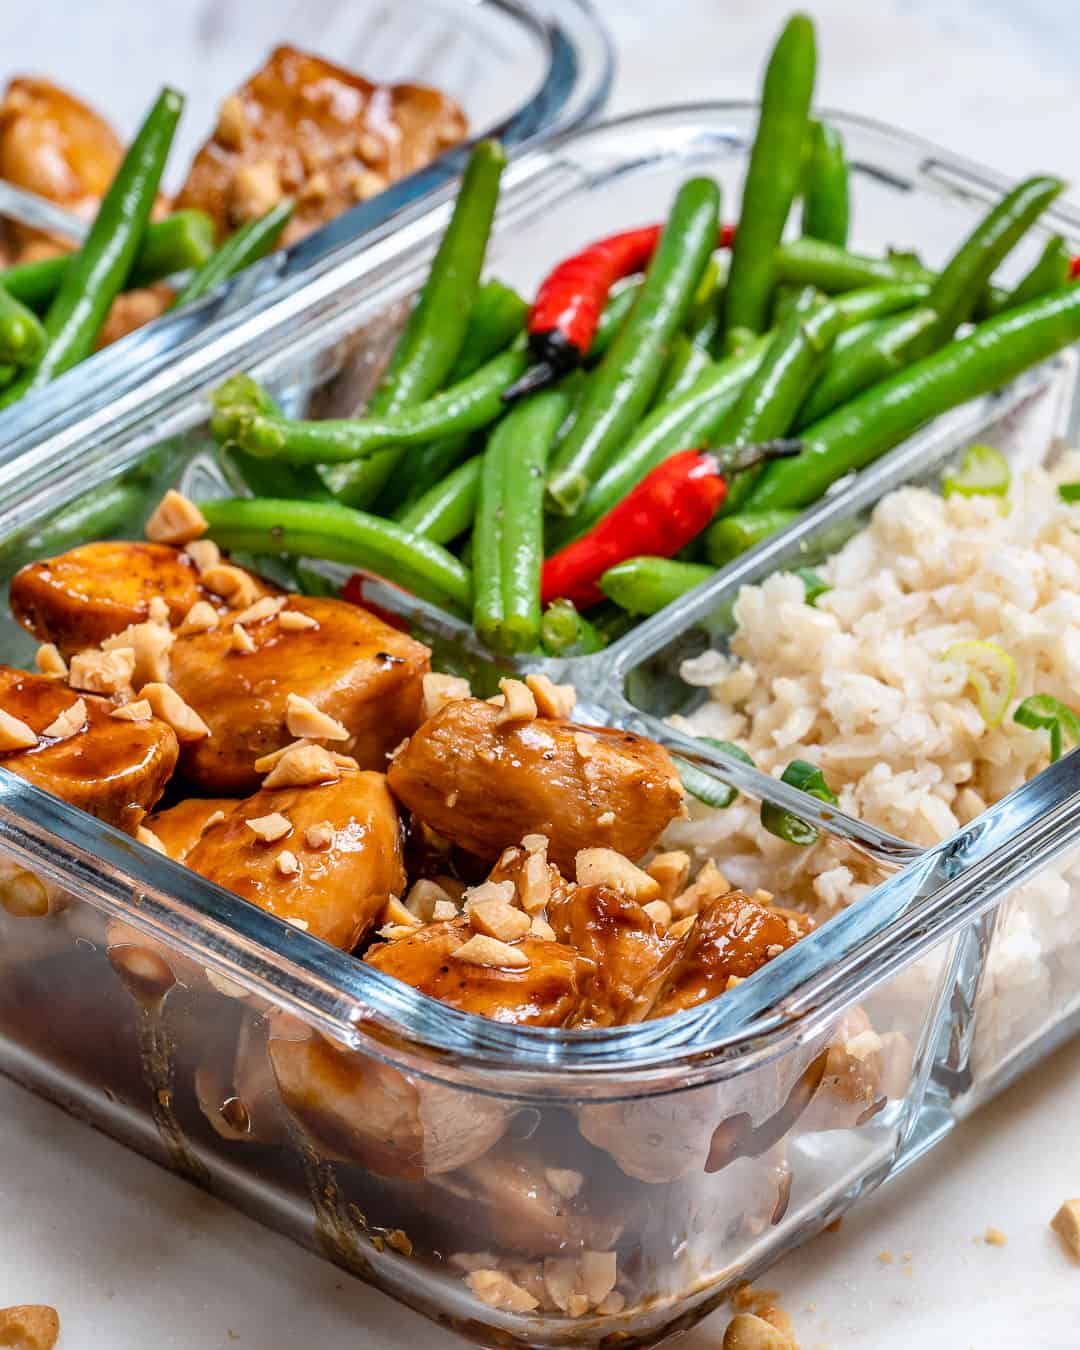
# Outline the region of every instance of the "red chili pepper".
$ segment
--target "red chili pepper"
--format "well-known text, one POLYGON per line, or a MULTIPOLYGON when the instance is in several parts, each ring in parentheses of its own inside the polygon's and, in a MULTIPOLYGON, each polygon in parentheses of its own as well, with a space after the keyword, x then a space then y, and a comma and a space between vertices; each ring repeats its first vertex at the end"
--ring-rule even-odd
POLYGON ((364 609, 388 625, 400 631, 409 632, 408 621, 401 615, 393 613, 370 601, 365 595, 365 584, 373 578, 363 573, 358 572, 352 574, 347 580, 342 589, 341 598, 345 601, 364 609))
MULTIPOLYGON (((508 401, 548 385, 583 361, 596 331, 602 309, 615 282, 647 268, 662 233, 662 225, 657 224, 613 235, 593 243, 581 252, 560 262, 541 283, 528 317, 529 348, 535 363, 503 396, 508 401)), ((736 228, 728 223, 719 230, 718 247, 730 248, 736 228)))
POLYGON ((551 556, 544 564, 541 583, 542 605, 564 597, 582 610, 604 598, 597 582, 604 572, 619 562, 640 555, 672 557, 707 526, 726 497, 727 483, 716 457, 694 449, 675 453, 655 468, 585 534, 551 556))
POLYGON ((1070 279, 1075 279, 1080 278, 1080 255, 1078 255, 1073 257, 1070 270, 1070 279))

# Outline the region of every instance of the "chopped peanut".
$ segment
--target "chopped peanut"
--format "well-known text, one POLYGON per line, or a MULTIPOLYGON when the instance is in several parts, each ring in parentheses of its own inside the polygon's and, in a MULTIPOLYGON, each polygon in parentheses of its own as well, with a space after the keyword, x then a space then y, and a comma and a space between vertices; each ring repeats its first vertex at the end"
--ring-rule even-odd
POLYGON ((0 1345, 12 1347, 16 1350, 52 1350, 59 1336, 60 1320, 54 1308, 46 1305, 22 1305, 0 1309, 0 1345))
POLYGON ((538 915, 531 920, 530 927, 530 934, 535 937, 548 941, 556 941, 556 935, 554 929, 543 918, 538 915))
POLYGON ((385 940, 392 942, 411 936, 416 930, 413 926, 398 924, 387 924, 375 931, 385 940))
POLYGON ((226 97, 220 106, 216 133, 216 138, 229 149, 236 150, 242 149, 245 143, 249 126, 247 114, 242 98, 238 94, 234 93, 226 97))
POLYGON ((69 670, 69 683, 73 688, 99 694, 115 694, 131 687, 136 665, 135 651, 133 647, 119 647, 107 652, 92 649, 77 653, 71 658, 69 670))
POLYGON ((398 925, 403 925, 414 928, 421 926, 422 920, 405 906, 398 897, 391 895, 383 909, 382 916, 383 922, 398 925))
POLYGON ((617 1260, 615 1251, 583 1251, 580 1260, 580 1275, 584 1292, 591 1304, 597 1305, 611 1292, 615 1284, 617 1273, 617 1260))
POLYGON ((108 638, 101 644, 104 652, 133 649, 135 663, 131 682, 139 686, 149 681, 167 682, 169 675, 169 653, 176 638, 169 628, 150 621, 131 625, 120 633, 108 638))
POLYGON ((306 744, 292 747, 280 758, 263 781, 263 788, 311 786, 317 784, 335 781, 341 777, 341 769, 335 756, 320 746, 306 744))
POLYGON ((227 819, 226 814, 223 810, 217 810, 210 815, 203 824, 200 836, 204 835, 212 828, 227 819))
POLYGON ((508 904, 512 904, 516 895, 516 889, 513 882, 509 880, 496 882, 490 880, 465 890, 463 897, 465 907, 469 908, 472 904, 495 900, 508 904))
POLYGON ((288 752, 313 744, 309 741, 301 739, 293 742, 288 745, 266 754, 255 760, 253 765, 255 772, 262 774, 269 772, 288 752))
POLYGON ((234 615, 234 622, 241 625, 251 623, 260 622, 279 613, 287 602, 285 597, 264 596, 240 612, 234 615))
POLYGON ((1051 1226, 1060 1236, 1074 1257, 1080 1260, 1080 1199, 1074 1198, 1064 1202, 1051 1221, 1051 1226))
POLYGON ((690 858, 686 852, 679 850, 657 854, 649 864, 646 870, 658 883, 660 887, 661 899, 670 903, 685 887, 689 876, 690 858))
POLYGON ((300 870, 300 864, 295 854, 289 850, 282 850, 275 862, 276 869, 282 876, 289 876, 297 874, 300 870))
POLYGON ((187 636, 195 633, 211 631, 217 628, 220 622, 220 616, 212 604, 208 601, 200 600, 191 606, 181 623, 178 631, 180 636, 187 636))
POLYGON ((294 693, 289 693, 287 698, 286 713, 286 725, 290 734, 299 738, 322 739, 334 741, 344 741, 349 739, 349 732, 341 723, 318 708, 308 699, 294 693))
POLYGON ((521 843, 522 848, 528 853, 533 854, 545 854, 549 843, 548 836, 541 834, 530 834, 523 837, 521 843))
POLYGON ((68 667, 55 644, 47 643, 38 648, 35 659, 36 665, 41 674, 51 676, 66 678, 68 673, 68 667))
POLYGON ((644 910, 654 922, 658 928, 665 929, 670 926, 672 919, 671 908, 665 900, 661 899, 647 903, 643 906, 644 910))
POLYGON ((444 900, 436 900, 432 908, 431 919, 435 921, 447 921, 455 919, 459 912, 454 902, 449 899, 444 900))
POLYGON ((189 543, 184 550, 194 563, 197 571, 201 574, 221 561, 221 550, 213 540, 201 539, 189 543))
POLYGON ((140 698, 148 701, 155 715, 171 726, 181 743, 199 740, 210 735, 210 729, 200 716, 174 689, 164 683, 149 683, 140 690, 140 698))
POLYGON ((148 539, 154 542, 176 545, 184 545, 206 533, 208 524, 198 507, 184 495, 174 489, 169 489, 147 521, 145 532, 148 539))
POLYGON ((425 721, 436 714, 447 703, 471 698, 471 689, 468 681, 460 677, 433 672, 423 675, 422 685, 423 695, 422 716, 425 721))
POLYGON ((532 721, 537 717, 537 705, 532 692, 526 683, 515 679, 503 678, 500 682, 500 688, 505 700, 504 706, 495 723, 500 726, 532 721))
POLYGON ((158 836, 148 828, 140 825, 137 829, 136 836, 137 841, 159 853, 167 855, 167 851, 164 845, 158 836))
POLYGON ((230 649, 243 654, 250 654, 256 650, 256 644, 245 628, 238 624, 233 624, 231 632, 230 649))
POLYGON ((695 925, 697 914, 692 914, 680 919, 676 922, 672 924, 668 931, 668 936, 675 939, 678 939, 685 935, 695 925))
POLYGON ((149 603, 148 614, 149 621, 166 627, 170 627, 170 613, 168 604, 162 595, 153 595, 149 603))
POLYGON ((348 174, 345 181, 350 193, 355 201, 365 201, 385 190, 389 181, 384 175, 372 170, 357 170, 348 174))
POLYGON ((451 897, 443 887, 429 879, 419 879, 411 887, 405 901, 406 909, 423 922, 433 918, 435 906, 441 902, 451 902, 455 916, 458 911, 451 897))
POLYGON ((605 885, 622 892, 640 903, 646 903, 659 897, 660 885, 647 873, 637 867, 620 853, 608 848, 581 849, 576 856, 576 877, 580 885, 605 885))
POLYGON ((469 921, 475 930, 506 943, 512 942, 524 936, 530 930, 530 919, 524 912, 499 899, 491 899, 470 904, 468 912, 469 921))
POLYGON ((723 1350, 794 1350, 792 1343, 788 1337, 770 1323, 761 1318, 749 1313, 738 1313, 729 1324, 723 1338, 723 1350))
POLYGON ((523 909, 530 914, 535 914, 546 907, 551 897, 551 877, 545 857, 542 853, 537 852, 529 854, 522 870, 520 881, 520 898, 523 909))
POLYGON ((57 716, 42 732, 43 736, 60 740, 67 739, 76 734, 85 727, 88 715, 86 701, 79 697, 72 705, 57 716))
POLYGON ((208 590, 224 599, 230 608, 243 610, 253 604, 258 597, 258 589, 254 578, 244 570, 231 564, 219 562, 205 569, 201 575, 201 582, 208 590))
POLYGON ((477 966, 493 968, 521 969, 529 966, 529 959, 525 952, 488 935, 476 934, 452 953, 453 959, 477 966))
POLYGON ((239 225, 263 215, 284 196, 276 164, 272 159, 263 159, 241 165, 234 175, 230 188, 229 216, 233 225, 239 225))
POLYGON ((317 620, 299 610, 290 610, 286 609, 279 614, 279 628, 283 631, 292 632, 306 630, 319 627, 317 620))
POLYGON ((0 752, 27 749, 36 746, 39 737, 28 725, 12 715, 0 709, 0 752))
POLYGON ((531 674, 526 677, 526 685, 533 694, 539 715, 546 718, 561 720, 566 720, 570 718, 576 703, 576 691, 573 685, 556 685, 548 676, 541 674, 531 674))
POLYGON ((330 821, 323 821, 316 824, 309 826, 305 832, 305 841, 308 847, 314 850, 319 850, 329 847, 333 842, 335 835, 334 828, 330 821))
POLYGON ((683 891, 671 902, 673 914, 678 917, 697 913, 705 902, 718 898, 730 892, 732 888, 729 882, 718 869, 711 858, 703 866, 692 885, 683 891))
POLYGON ((563 1199, 573 1199, 579 1192, 584 1184, 585 1179, 582 1173, 573 1169, 545 1168, 545 1177, 550 1187, 563 1199))
POLYGON ((126 704, 121 705, 115 708, 110 712, 110 716, 119 720, 138 722, 149 721, 153 716, 153 711, 148 699, 138 699, 126 704))
POLYGON ((481 1269, 470 1272, 466 1277, 466 1281, 473 1292, 487 1306, 509 1312, 529 1312, 538 1307, 538 1300, 517 1284, 505 1273, 496 1269, 481 1269))
POLYGON ((597 742, 597 738, 592 734, 584 732, 579 732, 574 735, 575 747, 582 759, 588 760, 593 756, 597 742))
POLYGON ((245 823, 255 834, 261 842, 270 843, 282 838, 291 832, 292 826, 288 818, 280 812, 274 812, 265 816, 246 819, 245 823))

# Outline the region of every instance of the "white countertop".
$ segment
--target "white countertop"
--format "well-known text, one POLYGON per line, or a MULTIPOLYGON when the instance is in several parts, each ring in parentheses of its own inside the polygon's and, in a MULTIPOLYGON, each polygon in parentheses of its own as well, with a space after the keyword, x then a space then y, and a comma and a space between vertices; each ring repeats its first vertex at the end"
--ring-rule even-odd
MULTIPOLYGON (((0 1078, 0 1305, 39 1301, 57 1306, 64 1325, 59 1350, 214 1350, 287 1350, 371 1345, 383 1350, 441 1350, 460 1341, 0 1078)), ((1080 1046, 1079 1042, 1060 1051, 889 1187, 862 1203, 835 1234, 825 1234, 780 1264, 762 1283, 779 1290, 804 1350, 1072 1350, 1080 1343, 1080 1265, 1069 1260, 1046 1224, 1063 1198, 1080 1194, 1080 1046), (1008 1235, 1004 1248, 980 1240, 990 1225, 1008 1235)), ((1008 172, 1056 171, 1080 180, 1076 72, 1080 59, 1075 0, 815 0, 821 58, 819 102, 889 120, 1008 172)), ((776 0, 599 0, 619 40, 621 63, 613 110, 691 98, 752 96, 767 45, 791 5, 776 0)), ((721 1311, 682 1341, 687 1350, 718 1350, 726 1317, 721 1311)))

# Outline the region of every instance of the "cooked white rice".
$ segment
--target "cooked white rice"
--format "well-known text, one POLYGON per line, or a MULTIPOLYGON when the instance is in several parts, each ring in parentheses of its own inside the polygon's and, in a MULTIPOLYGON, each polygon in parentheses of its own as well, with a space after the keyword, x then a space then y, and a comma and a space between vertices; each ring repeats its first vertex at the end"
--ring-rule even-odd
MULTIPOLYGON (((740 591, 729 653, 709 652, 682 665, 684 680, 709 689, 711 699, 681 724, 693 733, 735 741, 750 753, 760 768, 777 776, 796 757, 819 765, 845 811, 919 845, 934 844, 1044 767, 1050 758, 1048 734, 1016 725, 1011 716, 1019 700, 1036 693, 1048 694, 1074 708, 1080 704, 1080 506, 1062 502, 1057 484, 1080 479, 1080 454, 1070 452, 1049 471, 1036 468, 1014 482, 1008 500, 989 496, 943 498, 928 490, 904 487, 881 500, 869 525, 818 570, 832 589, 809 606, 799 577, 784 572, 740 591), (993 642, 1008 651, 1017 669, 1016 693, 1000 726, 986 726, 964 665, 942 659, 951 644, 971 639, 993 642)), ((830 839, 801 850, 782 843, 761 828, 755 804, 742 801, 720 813, 694 803, 692 819, 671 827, 669 844, 716 856, 736 884, 763 885, 826 914, 858 898, 876 878, 863 858, 830 839)))

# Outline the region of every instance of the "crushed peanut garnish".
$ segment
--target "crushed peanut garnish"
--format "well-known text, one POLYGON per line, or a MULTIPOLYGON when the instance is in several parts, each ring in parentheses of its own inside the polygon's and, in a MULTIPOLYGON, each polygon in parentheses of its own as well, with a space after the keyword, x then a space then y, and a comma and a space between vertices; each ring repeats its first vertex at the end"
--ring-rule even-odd
POLYGON ((614 1289, 617 1273, 617 1260, 615 1251, 583 1251, 580 1258, 580 1276, 585 1295, 593 1305, 599 1304, 614 1289))
POLYGON ((82 730, 86 725, 88 715, 86 701, 80 698, 68 708, 58 715, 42 732, 43 736, 60 740, 69 738, 82 730))
POLYGON ((319 850, 329 847, 334 842, 335 832, 332 823, 327 820, 308 826, 305 832, 305 842, 310 849, 319 850))
POLYGON ((658 928, 665 929, 670 926, 672 919, 671 909, 668 903, 662 899, 647 903, 642 907, 658 928))
POLYGON ((216 810, 209 816, 203 824, 200 834, 205 835, 209 830, 227 819, 226 813, 222 810, 216 810))
POLYGON ((273 812, 261 817, 247 818, 245 823, 261 842, 268 843, 274 842, 284 837, 291 832, 292 826, 289 818, 279 812, 273 812))
POLYGON ((678 893, 684 889, 688 880, 691 860, 688 854, 681 849, 657 854, 648 865, 646 869, 660 887, 661 899, 670 903, 678 893))
POLYGON ((452 959, 481 967, 519 969, 529 967, 529 958, 525 952, 488 935, 477 933, 451 954, 452 959))
POLYGON ((185 551, 191 559, 200 574, 209 568, 218 564, 221 560, 221 554, 220 549, 214 541, 207 539, 200 539, 191 542, 185 547, 185 551))
POLYGON ((983 1240, 988 1245, 1001 1247, 1007 1245, 1008 1241, 1007 1235, 999 1229, 991 1226, 986 1229, 983 1240))
POLYGON ((505 1273, 496 1269, 478 1269, 466 1274, 466 1281, 474 1294, 487 1306, 509 1312, 527 1312, 539 1307, 538 1300, 517 1284, 505 1273))
POLYGON ((13 1347, 17 1350, 53 1350, 60 1332, 60 1319, 55 1309, 47 1305, 21 1305, 0 1309, 0 1345, 13 1347))
POLYGON ((529 932, 530 920, 527 914, 501 899, 490 899, 471 903, 468 910, 470 925, 477 931, 504 942, 509 943, 519 939, 529 932))
POLYGON ((172 727, 181 743, 202 739, 210 735, 209 727, 191 706, 171 687, 162 683, 149 683, 140 690, 140 698, 148 701, 155 715, 172 727))
POLYGON ((512 880, 496 881, 488 880, 473 887, 467 888, 463 894, 463 901, 467 910, 473 903, 482 903, 488 901, 500 901, 507 904, 512 904, 516 895, 516 888, 512 880))
POLYGON ((147 539, 155 542, 176 545, 184 545, 204 535, 210 526, 196 504, 175 489, 169 489, 165 494, 146 523, 145 532, 147 539))
POLYGON ((602 828, 608 828, 615 824, 616 820, 615 814, 612 810, 608 810, 597 817, 597 825, 602 828))
POLYGON ((534 854, 545 854, 548 847, 549 841, 547 836, 543 834, 536 833, 526 835, 522 838, 521 846, 527 853, 534 854))
POLYGON ((285 609, 279 614, 279 626, 282 631, 293 632, 315 628, 319 627, 317 620, 299 610, 285 609))
POLYGON ((341 766, 338 761, 348 758, 335 756, 321 746, 305 744, 291 747, 277 761, 263 781, 263 788, 312 786, 318 784, 336 781, 341 777, 341 766))
POLYGON ((774 897, 773 893, 762 888, 757 888, 752 896, 756 903, 766 907, 770 905, 774 897))
POLYGON ((537 705, 531 689, 522 681, 503 677, 498 684, 505 699, 505 704, 496 720, 496 725, 501 726, 536 720, 537 714, 537 705))
POLYGON ((285 922, 298 929, 305 932, 309 930, 310 925, 308 921, 300 917, 292 916, 284 916, 285 922))
POLYGON ((562 1199, 573 1199, 579 1192, 584 1184, 585 1179, 582 1173, 572 1169, 545 1168, 545 1178, 550 1186, 562 1199))
POLYGON ((544 853, 536 852, 528 854, 520 879, 520 898, 523 909, 530 914, 535 914, 546 907, 551 897, 551 877, 544 853))
POLYGON ((1073 1256, 1080 1261, 1080 1199, 1074 1198, 1065 1201, 1051 1220, 1050 1226, 1062 1239, 1073 1256))
POLYGON ((209 601, 199 600, 191 606, 181 623, 178 630, 180 636, 186 636, 194 633, 210 631, 217 628, 220 622, 220 617, 217 611, 209 601))
POLYGON ((432 921, 449 921, 458 917, 459 912, 454 902, 449 899, 435 901, 432 910, 431 917, 432 921))
POLYGON ((422 716, 425 721, 433 716, 449 703, 471 698, 471 687, 465 678, 434 672, 427 672, 422 679, 422 716))
POLYGON ((111 710, 110 716, 118 720, 137 722, 149 721, 153 716, 153 710, 148 699, 138 699, 129 703, 121 705, 111 710))
POLYGON ((411 936, 415 931, 415 927, 397 924, 388 924, 376 930, 378 935, 389 942, 398 941, 411 936))
POLYGON ((295 854, 289 850, 282 850, 277 857, 275 864, 276 870, 285 877, 297 874, 300 870, 300 863, 295 854))
POLYGON ((136 664, 134 647, 127 646, 105 652, 91 649, 78 653, 71 658, 69 669, 69 682, 72 688, 99 694, 114 694, 130 688, 136 664))
POLYGON ((594 755, 597 744, 597 739, 594 735, 584 732, 577 732, 573 736, 575 747, 582 759, 588 760, 594 755))
POLYGON ((713 860, 709 859, 701 869, 692 885, 677 895, 671 903, 673 914, 678 917, 697 913, 705 903, 728 893, 733 889, 728 880, 719 870, 713 860))
POLYGON ((168 856, 165 846, 157 835, 147 827, 141 825, 137 827, 136 836, 137 841, 146 846, 166 856, 168 856))
POLYGON ((28 725, 0 708, 0 752, 27 749, 37 745, 38 736, 28 725))
POLYGON ((52 677, 66 678, 68 673, 68 667, 55 644, 49 643, 40 646, 37 650, 35 660, 37 668, 41 674, 52 677))
POLYGON ((105 652, 133 649, 135 662, 132 683, 140 686, 149 681, 167 681, 169 674, 169 653, 176 638, 170 629, 149 620, 126 628, 120 633, 108 638, 100 645, 105 652))
POLYGON ((391 895, 382 911, 382 921, 387 923, 415 928, 421 926, 422 920, 405 906, 398 897, 391 895))
POLYGON ((241 625, 260 622, 277 614, 282 610, 286 602, 286 596, 264 596, 240 612, 234 615, 234 622, 241 625))
POLYGON ((208 590, 224 599, 231 609, 243 610, 253 604, 258 597, 258 586, 253 576, 243 569, 231 564, 219 563, 209 566, 201 573, 201 582, 208 590))
POLYGON ((604 885, 621 892, 640 903, 645 903, 659 898, 660 885, 647 873, 637 867, 628 859, 614 850, 605 848, 580 849, 575 860, 577 882, 582 885, 604 885))
POLYGON ((529 932, 533 936, 540 939, 553 942, 557 940, 557 936, 555 931, 545 919, 538 915, 531 920, 529 932))
POLYGON ((763 1318, 747 1313, 738 1313, 729 1324, 723 1338, 723 1350, 794 1350, 791 1340, 781 1331, 763 1318))
MULTIPOLYGON (((423 878, 416 881, 410 889, 406 897, 405 904, 410 913, 423 921, 434 917, 434 907, 441 902, 452 902, 452 898, 442 886, 432 880, 423 878)), ((458 911, 454 905, 454 914, 458 911)))
POLYGON ((170 627, 170 612, 168 604, 162 595, 153 595, 150 600, 148 610, 148 620, 153 623, 170 627))
POLYGON ((576 703, 576 691, 573 685, 556 685, 548 676, 541 674, 527 675, 525 683, 534 696, 538 713, 541 717, 565 721, 571 717, 576 703))
POLYGON ((676 922, 672 924, 668 931, 668 936, 675 939, 679 939, 689 932, 696 922, 697 914, 692 914, 680 919, 676 922))
POLYGON ((243 654, 249 654, 256 651, 256 644, 245 628, 238 624, 234 624, 231 631, 230 644, 230 650, 243 654))
POLYGON ((299 738, 322 739, 334 741, 344 741, 349 739, 349 732, 344 725, 320 709, 305 697, 290 692, 287 697, 286 712, 286 725, 290 734, 299 738))

